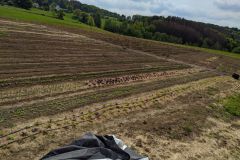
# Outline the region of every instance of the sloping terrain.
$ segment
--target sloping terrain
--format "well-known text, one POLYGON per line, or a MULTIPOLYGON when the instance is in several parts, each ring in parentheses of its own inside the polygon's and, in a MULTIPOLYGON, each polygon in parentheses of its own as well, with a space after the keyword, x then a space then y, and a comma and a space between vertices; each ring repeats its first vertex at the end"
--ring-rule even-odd
MULTIPOLYGON (((211 51, 212 54, 209 54, 209 52, 204 52, 204 49, 177 45, 148 40, 137 38, 130 37, 114 34, 108 34, 97 32, 93 32, 81 30, 77 30, 71 29, 72 32, 77 33, 84 35, 107 42, 122 46, 124 48, 128 48, 152 54, 158 56, 185 62, 185 63, 194 64, 201 66, 207 67, 224 73, 230 73, 235 72, 240 70, 239 57, 237 53, 236 56, 225 54, 221 54, 216 51, 211 51), (231 58, 235 56, 237 58, 231 58)), ((65 30, 70 30, 63 27, 61 28, 65 30)))
POLYGON ((239 159, 240 129, 240 119, 226 113, 220 100, 239 93, 240 83, 229 76, 231 72, 240 70, 240 60, 213 54, 198 52, 194 50, 166 45, 149 41, 110 34, 99 33, 63 28, 61 30, 54 27, 25 23, 15 22, 7 20, 1 20, 0 32, 3 33, 0 37, 0 154, 2 159, 38 159, 52 149, 67 144, 89 131, 99 134, 115 134, 139 153, 146 155, 151 159, 239 159))

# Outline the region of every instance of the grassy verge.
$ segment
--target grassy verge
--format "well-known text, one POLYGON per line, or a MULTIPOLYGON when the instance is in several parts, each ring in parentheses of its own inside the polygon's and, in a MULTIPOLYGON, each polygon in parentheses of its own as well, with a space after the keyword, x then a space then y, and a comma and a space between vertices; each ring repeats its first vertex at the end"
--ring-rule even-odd
POLYGON ((223 104, 224 104, 224 106, 227 112, 231 114, 232 115, 240 117, 240 94, 236 94, 238 95, 235 95, 226 99, 223 104))
POLYGON ((102 30, 95 27, 87 26, 89 25, 84 24, 72 19, 72 14, 66 13, 65 17, 64 15, 64 20, 55 19, 51 13, 51 12, 35 9, 27 10, 9 6, 0 6, 0 17, 3 18, 19 21, 23 21, 37 23, 55 25, 59 25, 69 27, 79 28, 97 31, 102 31, 102 30))
MULTIPOLYGON (((240 59, 240 54, 238 54, 226 51, 217 50, 205 48, 191 46, 183 45, 178 45, 185 48, 188 48, 197 50, 210 53, 213 54, 222 55, 234 58, 240 59)), ((174 45, 176 44, 172 44, 170 45, 174 45)))
POLYGON ((240 54, 230 52, 226 51, 217 50, 205 48, 198 47, 196 46, 192 46, 188 45, 178 44, 166 42, 162 42, 151 40, 148 41, 158 42, 162 44, 164 44, 172 46, 184 48, 197 50, 200 51, 209 53, 214 54, 226 56, 234 58, 240 59, 240 54))

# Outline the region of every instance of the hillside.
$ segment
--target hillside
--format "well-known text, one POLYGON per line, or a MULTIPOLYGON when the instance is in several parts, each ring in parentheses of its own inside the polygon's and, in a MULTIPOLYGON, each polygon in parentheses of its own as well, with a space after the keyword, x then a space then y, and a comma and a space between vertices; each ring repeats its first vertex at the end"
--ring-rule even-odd
MULTIPOLYGON (((58 26, 62 28, 64 27, 69 28, 69 27, 74 29, 79 28, 86 30, 90 30, 92 32, 98 32, 95 34, 99 34, 99 32, 104 32, 110 38, 115 35, 104 31, 104 30, 93 27, 80 22, 77 21, 79 20, 72 19, 72 14, 70 13, 66 13, 63 21, 55 18, 51 12, 41 10, 37 9, 26 10, 18 8, 6 6, 0 6, 0 17, 14 20, 27 21, 27 22, 42 23, 47 25, 58 26)), ((235 58, 240 58, 240 55, 229 52, 216 50, 203 48, 190 46, 188 45, 183 45, 171 43, 165 43, 161 42, 162 44, 166 44, 168 45, 181 47, 199 50, 205 52, 216 54, 224 55, 235 58)), ((101 38, 102 37, 96 36, 97 38, 101 38)))
POLYGON ((1 159, 8 160, 16 159, 23 160, 39 159, 51 150, 68 144, 90 131, 99 135, 113 134, 122 139, 129 146, 137 152, 143 155, 147 155, 151 160, 165 159, 170 160, 179 159, 184 160, 201 159, 240 159, 240 149, 239 145, 240 139, 240 107, 239 103, 240 91, 240 81, 231 77, 233 72, 240 73, 240 55, 232 53, 189 46, 167 43, 111 33, 96 27, 84 24, 72 18, 73 13, 66 13, 63 20, 57 18, 51 12, 38 9, 27 10, 6 6, 0 6, 0 153, 1 159))
MULTIPOLYGON (((55 19, 60 13, 62 14, 60 19, 64 19, 64 13, 68 16, 67 19, 71 18, 75 20, 89 25, 98 27, 108 31, 125 35, 152 40, 168 42, 177 44, 181 44, 199 47, 219 50, 231 52, 238 54, 240 53, 240 31, 238 28, 234 28, 224 27, 216 25, 197 22, 192 21, 184 19, 179 17, 148 16, 135 15, 126 17, 125 15, 120 15, 91 5, 87 5, 75 0, 53 0, 55 1, 49 0, 43 1, 33 0, 33 7, 46 11, 54 11, 56 16, 55 19), (55 8, 61 9, 56 11, 55 8)), ((17 6, 22 7, 21 4, 16 4, 10 0, 5 0, 4 4, 11 4, 17 6)))

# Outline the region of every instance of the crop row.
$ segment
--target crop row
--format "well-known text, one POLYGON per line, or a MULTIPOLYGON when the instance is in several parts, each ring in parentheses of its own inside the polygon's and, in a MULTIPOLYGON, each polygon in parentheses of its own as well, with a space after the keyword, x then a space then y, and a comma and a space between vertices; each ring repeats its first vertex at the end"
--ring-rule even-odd
POLYGON ((147 68, 139 68, 120 70, 115 70, 100 72, 79 73, 65 74, 54 75, 44 76, 37 76, 22 78, 18 78, 10 79, 0 80, 0 90, 5 89, 3 88, 8 88, 31 85, 44 84, 68 81, 84 80, 105 77, 109 77, 119 75, 124 75, 140 73, 156 72, 163 71, 189 68, 188 66, 180 65, 173 65, 169 66, 163 66, 147 68))
POLYGON ((96 122, 100 123, 102 121, 140 110, 151 107, 157 107, 163 108, 158 104, 162 104, 169 100, 172 100, 177 97, 181 95, 182 96, 193 92, 199 90, 209 89, 209 87, 217 87, 214 85, 220 85, 219 81, 223 83, 227 80, 223 77, 215 77, 213 78, 209 78, 185 84, 179 86, 175 86, 168 88, 162 89, 147 93, 143 96, 132 98, 128 98, 123 101, 119 102, 112 102, 105 104, 87 108, 83 111, 81 109, 78 111, 60 116, 61 118, 47 120, 40 122, 37 121, 23 128, 19 128, 16 130, 11 130, 11 132, 4 132, 0 137, 0 148, 3 148, 13 143, 20 142, 28 138, 34 137, 36 135, 42 134, 43 136, 48 134, 49 132, 53 132, 59 130, 65 131, 71 129, 78 127, 78 125, 84 126, 96 122))
POLYGON ((15 108, 5 109, 0 110, 0 117, 1 121, 0 126, 7 126, 11 125, 15 122, 21 120, 31 119, 32 117, 36 117, 56 114, 60 112, 68 111, 77 108, 82 107, 89 104, 105 101, 118 98, 123 98, 132 95, 168 87, 172 85, 187 83, 193 81, 209 77, 215 76, 217 74, 210 72, 203 72, 195 74, 188 76, 182 76, 179 80, 179 77, 175 78, 172 78, 165 80, 154 81, 152 82, 120 87, 105 89, 80 95, 69 97, 51 100, 25 106, 15 108))
POLYGON ((43 85, 37 85, 26 87, 17 87, 9 89, 2 90, 0 93, 0 108, 10 108, 5 105, 11 105, 10 109, 20 103, 38 100, 41 100, 49 98, 54 99, 58 98, 60 96, 66 96, 72 94, 81 94, 82 92, 86 92, 99 87, 112 87, 121 84, 121 85, 131 83, 144 83, 144 80, 153 81, 176 77, 179 76, 188 75, 200 72, 202 70, 196 69, 185 69, 181 70, 176 70, 156 72, 145 73, 133 74, 119 76, 99 78, 85 81, 76 81, 56 83, 49 84, 43 85))

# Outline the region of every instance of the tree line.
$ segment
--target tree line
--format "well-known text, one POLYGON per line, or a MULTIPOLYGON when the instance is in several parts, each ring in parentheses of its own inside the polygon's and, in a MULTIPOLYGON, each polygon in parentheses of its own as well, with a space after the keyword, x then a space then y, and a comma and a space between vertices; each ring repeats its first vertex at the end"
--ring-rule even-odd
POLYGON ((0 4, 3 5, 9 5, 18 7, 26 9, 28 9, 32 8, 33 4, 33 1, 31 0, 0 0, 0 4))
POLYGON ((118 20, 111 18, 107 19, 105 23, 104 29, 113 32, 131 36, 142 38, 181 44, 191 45, 201 47, 228 51, 238 53, 240 53, 240 30, 236 28, 221 27, 216 25, 208 24, 197 22, 187 20, 182 18, 168 16, 170 17, 154 16, 149 17, 145 16, 135 15, 133 17, 122 20, 118 20))
POLYGON ((131 17, 122 15, 105 10, 91 5, 87 5, 75 0, 0 0, 2 4, 12 5, 23 8, 28 9, 35 7, 43 10, 52 11, 56 18, 64 19, 64 12, 72 13, 72 18, 88 25, 98 27, 104 29, 108 31, 125 35, 148 39, 189 45, 220 50, 230 51, 231 52, 240 53, 240 30, 236 28, 223 27, 211 24, 196 22, 177 17, 148 16, 135 15, 131 17))

